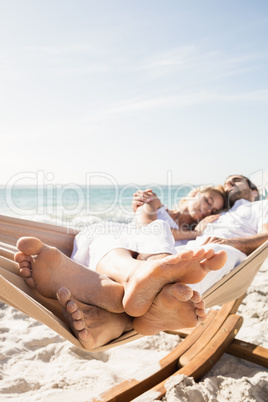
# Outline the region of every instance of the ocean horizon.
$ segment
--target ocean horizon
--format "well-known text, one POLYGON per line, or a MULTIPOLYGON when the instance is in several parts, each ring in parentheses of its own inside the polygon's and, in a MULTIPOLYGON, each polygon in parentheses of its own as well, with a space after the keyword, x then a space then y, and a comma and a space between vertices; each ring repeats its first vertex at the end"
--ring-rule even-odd
MULTIPOLYGON (((138 189, 145 189, 149 186, 130 185, 93 185, 89 186, 74 184, 68 184, 60 185, 56 185, 36 186, 32 185, 0 186, 0 214, 25 219, 61 225, 66 225, 76 227, 82 224, 90 224, 102 221, 129 222, 133 219, 134 214, 131 206, 133 195, 138 189)), ((188 193, 196 185, 184 184, 179 185, 153 185, 150 187, 159 197, 164 205, 171 208, 178 204, 188 193)))

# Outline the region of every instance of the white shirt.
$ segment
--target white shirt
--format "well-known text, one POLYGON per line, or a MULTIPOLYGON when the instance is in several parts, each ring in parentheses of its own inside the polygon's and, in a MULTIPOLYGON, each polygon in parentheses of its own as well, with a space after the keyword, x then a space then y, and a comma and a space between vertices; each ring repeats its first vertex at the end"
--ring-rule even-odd
POLYGON ((229 211, 222 213, 218 220, 210 224, 208 224, 202 236, 214 236, 222 238, 226 238, 247 237, 255 235, 261 232, 264 224, 268 224, 268 200, 263 200, 252 202, 243 199, 241 199, 236 201, 233 207, 229 211))
MULTIPOLYGON (((195 239, 197 240, 186 241, 188 240, 176 241, 175 245, 178 250, 180 246, 187 245, 190 247, 197 247, 205 242, 205 238, 213 236, 221 238, 226 238, 247 237, 255 235, 262 232, 263 225, 268 223, 268 200, 262 200, 253 202, 243 199, 241 199, 236 201, 232 208, 226 212, 221 213, 220 217, 212 223, 208 224, 203 234, 195 239)), ((166 211, 165 207, 162 207, 157 210, 157 218, 166 221, 171 227, 175 228, 178 227, 174 221, 166 211)))

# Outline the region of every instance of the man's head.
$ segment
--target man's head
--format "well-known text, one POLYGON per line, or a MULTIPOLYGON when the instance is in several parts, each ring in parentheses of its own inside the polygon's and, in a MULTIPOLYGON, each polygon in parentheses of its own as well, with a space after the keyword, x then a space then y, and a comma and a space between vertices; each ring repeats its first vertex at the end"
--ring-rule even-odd
POLYGON ((259 199, 259 192, 255 184, 251 182, 248 178, 242 175, 231 175, 225 180, 224 189, 228 194, 228 198, 230 206, 231 207, 234 205, 235 201, 241 199, 245 199, 251 201, 255 201, 259 199))

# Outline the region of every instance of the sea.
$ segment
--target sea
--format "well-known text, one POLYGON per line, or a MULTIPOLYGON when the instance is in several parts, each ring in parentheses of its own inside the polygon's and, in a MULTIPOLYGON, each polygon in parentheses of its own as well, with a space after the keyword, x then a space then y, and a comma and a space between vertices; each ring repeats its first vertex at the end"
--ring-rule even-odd
MULTIPOLYGON (((73 184, 58 185, 35 186, 9 185, 0 187, 0 214, 19 218, 77 228, 78 230, 80 225, 88 225, 102 221, 111 221, 128 223, 133 219, 132 202, 133 194, 139 189, 143 190, 146 187, 137 185, 92 185, 88 186, 73 184)), ((181 185, 153 185, 149 187, 158 195, 164 205, 171 208, 177 205, 188 193, 194 187, 188 184, 181 185)))

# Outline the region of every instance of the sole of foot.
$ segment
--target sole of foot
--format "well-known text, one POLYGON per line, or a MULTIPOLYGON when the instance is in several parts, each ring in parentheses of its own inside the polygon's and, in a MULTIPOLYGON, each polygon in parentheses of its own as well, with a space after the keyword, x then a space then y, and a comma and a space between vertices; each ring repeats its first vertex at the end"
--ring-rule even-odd
POLYGON ((31 237, 23 237, 17 241, 17 248, 21 251, 15 255, 15 260, 19 266, 20 272, 25 281, 28 286, 37 290, 44 297, 56 299, 57 290, 61 287, 67 287, 77 299, 84 303, 92 304, 120 314, 123 310, 122 302, 123 292, 123 286, 111 280, 105 275, 101 275, 94 271, 77 263, 69 258, 60 251, 54 247, 51 247, 43 243, 39 239, 31 237))
POLYGON ((165 330, 177 330, 182 328, 195 327, 200 322, 204 321, 206 318, 205 305, 199 293, 184 284, 177 283, 166 285, 163 289, 156 297, 152 305, 146 314, 141 317, 135 318, 133 322, 134 329, 138 332, 144 335, 152 335, 165 330))
POLYGON ((67 288, 61 287, 57 293, 57 298, 63 309, 63 314, 73 333, 85 349, 90 350, 104 345, 120 336, 124 332, 132 328, 132 320, 124 314, 111 313, 101 308, 83 303, 79 302, 71 293, 67 288))
POLYGON ((192 284, 200 282, 211 270, 217 270, 223 267, 227 258, 226 252, 222 251, 215 253, 213 249, 206 250, 200 249, 194 252, 191 250, 181 252, 176 255, 172 255, 159 260, 153 260, 142 262, 141 268, 136 271, 125 286, 125 294, 123 300, 123 305, 126 313, 134 317, 138 317, 143 315, 147 312, 156 296, 166 284, 179 282, 192 284))

